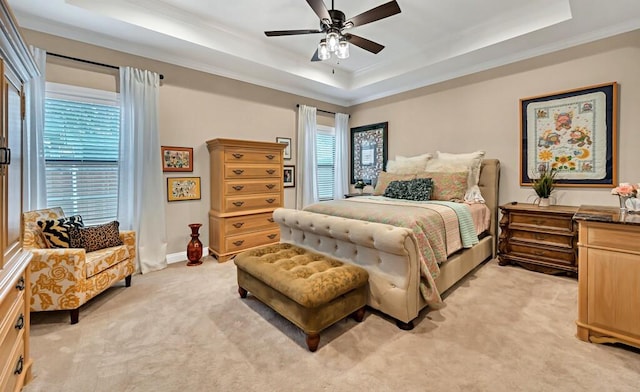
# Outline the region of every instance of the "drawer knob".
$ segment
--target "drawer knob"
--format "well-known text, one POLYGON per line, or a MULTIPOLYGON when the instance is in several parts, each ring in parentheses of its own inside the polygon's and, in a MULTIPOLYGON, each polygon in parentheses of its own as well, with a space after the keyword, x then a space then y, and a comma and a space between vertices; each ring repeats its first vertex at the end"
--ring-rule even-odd
POLYGON ((275 200, 274 198, 270 198, 265 200, 270 204, 276 201, 275 200))
POLYGON ((20 358, 19 358, 14 371, 14 375, 19 375, 22 373, 24 364, 24 358, 21 354, 20 358))
POLYGON ((240 207, 245 203, 241 201, 236 201, 238 202, 233 202, 233 206, 234 204, 236 207, 240 207))
POLYGON ((239 246, 243 244, 244 242, 244 240, 239 240, 232 243, 236 246, 239 246))
POLYGON ((533 223, 538 226, 542 225, 544 224, 544 220, 535 219, 534 221, 533 219, 533 223))
POLYGON ((244 222, 237 222, 239 223, 235 223, 232 225, 236 228, 239 228, 243 226, 244 224, 244 222))
POLYGON ((237 185, 232 187, 234 190, 239 191, 243 189, 245 187, 241 185, 237 185))
POLYGON ((236 169, 232 171, 234 172, 233 173, 237 175, 240 175, 245 171, 241 169, 236 169))
POLYGON ((535 235, 535 239, 538 240, 542 240, 546 239, 546 235, 537 233, 535 235))
POLYGON ((24 319, 24 315, 21 313, 17 320, 15 325, 14 326, 15 329, 19 331, 19 330, 23 329, 23 328, 25 324, 24 319))
POLYGON ((270 190, 274 188, 275 186, 275 184, 266 184, 265 186, 270 190))
POLYGON ((271 234, 267 236, 269 239, 273 239, 278 235, 276 234, 271 234))
POLYGON ((534 251, 533 253, 538 256, 544 256, 546 252, 544 251, 534 251))
POLYGON ((273 160, 275 157, 275 155, 269 154, 264 156, 266 157, 266 158, 270 160, 273 160))
POLYGON ((234 158, 239 159, 241 159, 244 155, 245 154, 235 153, 233 154, 232 154, 234 158))
POLYGON ((268 221, 272 223, 274 222, 274 218, 270 217, 272 218, 268 218, 268 221))
POLYGON ((267 169, 266 172, 271 175, 275 173, 277 171, 273 169, 267 169))
POLYGON ((21 291, 25 289, 25 282, 24 277, 21 277, 18 281, 18 282, 15 287, 17 290, 21 291))

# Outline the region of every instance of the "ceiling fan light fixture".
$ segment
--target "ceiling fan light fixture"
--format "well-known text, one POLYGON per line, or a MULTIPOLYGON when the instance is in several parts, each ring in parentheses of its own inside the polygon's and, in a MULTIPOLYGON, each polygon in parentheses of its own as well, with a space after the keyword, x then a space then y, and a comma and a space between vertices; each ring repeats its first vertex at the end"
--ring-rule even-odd
POLYGON ((331 54, 327 46, 327 43, 325 39, 322 39, 319 44, 318 47, 318 59, 323 61, 326 60, 330 59, 331 55, 331 54))
POLYGON ((349 56, 349 44, 345 38, 343 38, 345 37, 341 38, 336 53, 337 58, 342 59, 347 59, 349 56))
POLYGON ((333 52, 337 50, 339 44, 340 36, 338 32, 332 29, 327 33, 326 38, 326 43, 328 48, 330 52, 333 52))

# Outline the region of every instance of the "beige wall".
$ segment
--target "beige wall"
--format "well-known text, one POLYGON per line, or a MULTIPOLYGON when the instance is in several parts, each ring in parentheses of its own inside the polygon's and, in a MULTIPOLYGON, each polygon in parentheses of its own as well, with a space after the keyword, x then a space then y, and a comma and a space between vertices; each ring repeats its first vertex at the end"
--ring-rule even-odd
MULTIPOLYGON (((193 176, 202 176, 202 201, 166 202, 168 253, 183 252, 189 239, 187 224, 194 222, 204 223, 201 238, 206 246, 208 241, 209 169, 206 141, 217 137, 272 141, 278 136, 289 137, 295 142, 296 104, 308 104, 327 110, 351 113, 350 127, 389 121, 389 157, 418 154, 427 151, 465 152, 480 149, 487 151, 487 156, 499 158, 502 163, 500 202, 533 201, 534 193, 530 188, 519 186, 519 99, 558 91, 614 81, 619 82, 619 145, 618 164, 620 181, 640 182, 640 156, 636 151, 640 145, 640 109, 640 31, 630 33, 420 89, 352 107, 347 109, 282 92, 114 51, 27 30, 24 35, 27 42, 51 52, 117 65, 128 65, 164 73, 160 98, 160 139, 162 145, 194 147, 195 159, 193 176)), ((106 89, 116 89, 116 74, 114 70, 49 58, 47 80, 106 89)), ((584 188, 561 188, 556 192, 557 204, 592 204, 615 205, 616 201, 608 189, 584 188)), ((285 189, 285 207, 295 208, 295 190, 285 189)), ((331 124, 331 118, 320 116, 319 123, 331 124)), ((293 148, 293 160, 284 162, 294 164, 297 153, 293 148)))
MULTIPOLYGON (((160 145, 194 147, 194 173, 165 174, 164 178, 172 176, 200 176, 202 185, 201 200, 197 201, 165 202, 167 227, 168 253, 184 252, 190 237, 189 223, 199 222, 203 224, 200 238, 204 245, 208 244, 208 212, 210 204, 209 157, 205 141, 216 138, 231 138, 275 142, 276 137, 290 137, 295 145, 295 132, 297 125, 297 104, 313 105, 325 110, 345 112, 345 108, 287 93, 192 70, 177 66, 28 30, 23 30, 26 42, 51 52, 113 65, 127 65, 159 72, 165 77, 161 84, 159 111, 160 145)), ((115 91, 117 87, 117 70, 56 58, 49 55, 47 66, 47 81, 56 82, 115 91)), ((285 207, 295 208, 295 188, 285 188, 285 207)), ((332 118, 319 113, 318 123, 332 124, 332 118)), ((295 164, 296 148, 292 148, 292 159, 284 164, 295 164)), ((167 195, 158 195, 166 199, 167 195)))
MULTIPOLYGON (((351 127, 385 121, 389 122, 389 160, 398 155, 411 155, 438 150, 452 152, 487 151, 487 156, 501 159, 501 176, 500 203, 513 201, 526 202, 535 200, 535 194, 530 187, 519 186, 520 135, 519 128, 519 99, 615 81, 619 82, 618 164, 620 181, 640 182, 640 65, 640 31, 629 33, 465 77, 352 107, 351 127)), ((610 188, 560 188, 555 192, 556 204, 578 205, 582 204, 617 205, 617 199, 610 195, 610 188)))

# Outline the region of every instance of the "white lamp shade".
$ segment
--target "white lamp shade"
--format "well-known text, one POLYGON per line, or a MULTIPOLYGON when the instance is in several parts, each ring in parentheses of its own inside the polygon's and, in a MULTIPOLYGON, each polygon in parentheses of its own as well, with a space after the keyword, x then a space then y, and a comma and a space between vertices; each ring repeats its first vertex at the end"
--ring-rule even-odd
POLYGON ((329 50, 328 49, 326 41, 324 39, 322 40, 321 40, 318 46, 318 58, 323 61, 326 60, 330 59, 331 55, 329 50))
POLYGON ((349 46, 348 42, 344 39, 341 39, 336 53, 338 59, 345 59, 349 57, 349 46))
POLYGON ((334 31, 330 31, 326 36, 326 40, 327 46, 330 52, 333 52, 337 50, 339 44, 339 40, 340 38, 338 33, 334 31))

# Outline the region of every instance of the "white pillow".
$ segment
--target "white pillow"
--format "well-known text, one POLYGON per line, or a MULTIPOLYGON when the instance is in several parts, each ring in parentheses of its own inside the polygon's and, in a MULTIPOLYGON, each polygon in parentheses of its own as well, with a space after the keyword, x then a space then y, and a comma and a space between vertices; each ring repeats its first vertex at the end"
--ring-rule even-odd
POLYGON ((469 173, 467 189, 464 200, 468 202, 479 203, 484 203, 485 201, 478 186, 480 171, 480 167, 486 151, 477 151, 470 153, 454 154, 456 153, 445 153, 437 151, 434 159, 427 161, 426 168, 427 171, 459 171, 461 166, 465 166, 469 173))
POLYGON ((396 155, 396 160, 401 161, 407 161, 420 162, 424 162, 426 165, 426 161, 427 161, 433 157, 431 153, 426 153, 420 155, 409 157, 402 156, 400 155, 396 155))
POLYGON ((426 153, 428 154, 417 155, 419 156, 408 157, 400 156, 396 155, 396 160, 391 160, 387 161, 386 170, 388 173, 397 174, 415 174, 424 171, 427 162, 433 155, 426 153))

